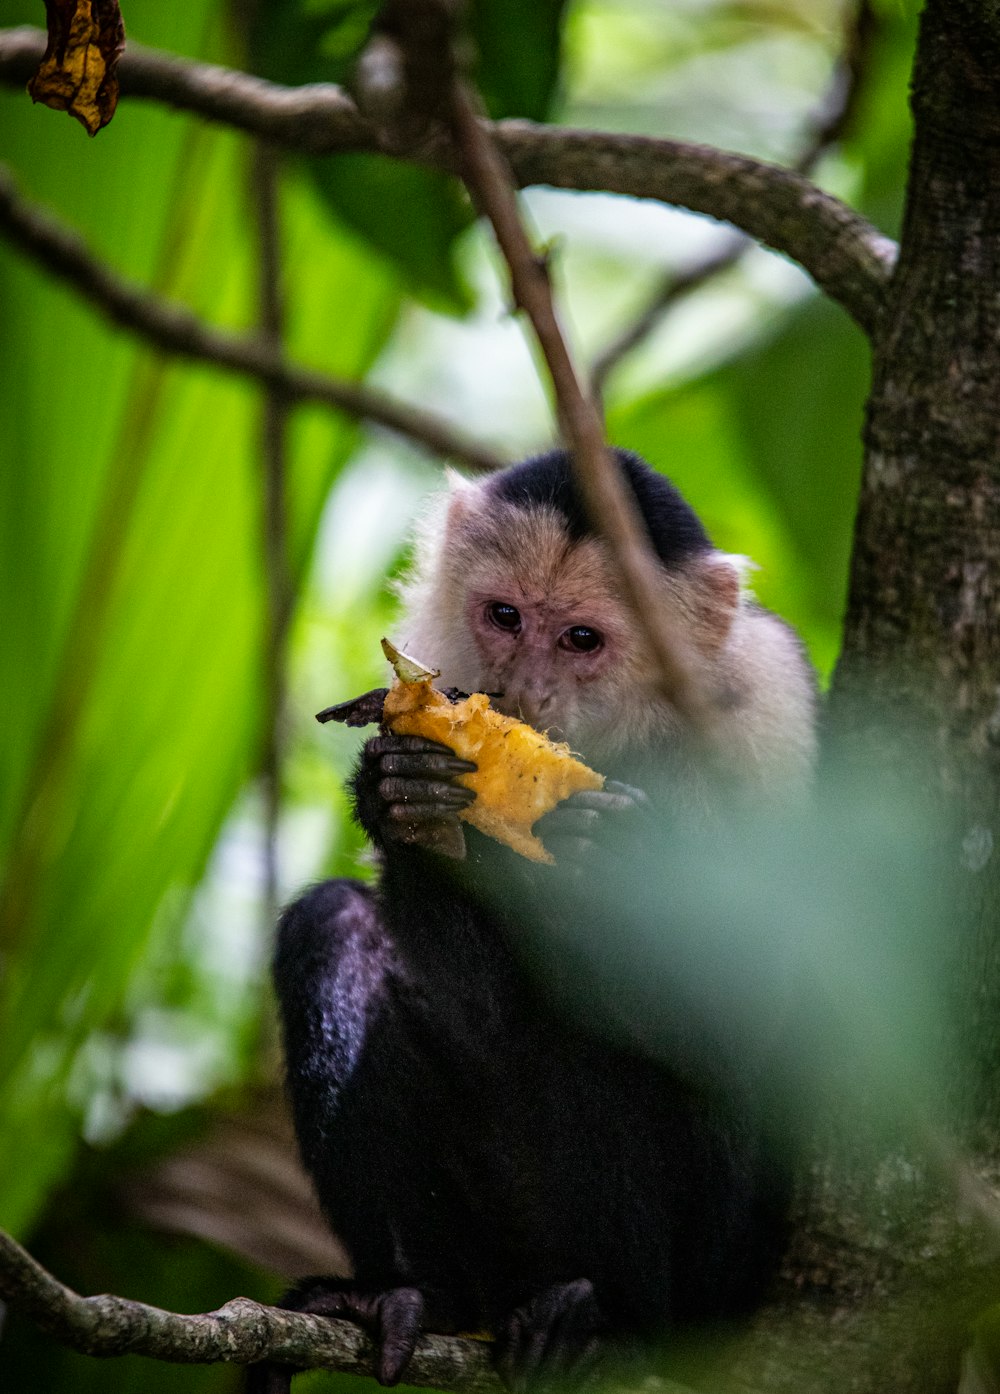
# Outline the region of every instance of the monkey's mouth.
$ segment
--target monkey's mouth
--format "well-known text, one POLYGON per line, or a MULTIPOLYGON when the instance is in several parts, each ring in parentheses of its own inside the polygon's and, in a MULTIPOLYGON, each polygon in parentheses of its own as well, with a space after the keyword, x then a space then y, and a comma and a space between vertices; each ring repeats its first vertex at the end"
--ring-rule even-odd
POLYGON ((525 705, 520 698, 507 699, 506 692, 486 692, 494 709, 504 715, 512 717, 523 722, 553 741, 567 741, 567 736, 563 727, 553 722, 544 706, 538 707, 531 704, 525 705))

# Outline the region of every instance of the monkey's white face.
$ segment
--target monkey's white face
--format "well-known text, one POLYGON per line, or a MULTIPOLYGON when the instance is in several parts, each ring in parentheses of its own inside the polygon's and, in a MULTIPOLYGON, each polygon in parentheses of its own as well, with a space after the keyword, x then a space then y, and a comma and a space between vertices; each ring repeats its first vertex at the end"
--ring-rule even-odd
POLYGON ((401 637, 416 657, 441 669, 441 685, 490 693, 496 707, 563 741, 594 762, 645 736, 645 727, 653 714, 649 698, 652 675, 634 619, 618 595, 602 543, 592 538, 572 541, 560 513, 544 508, 526 510, 507 505, 478 508, 471 491, 452 498, 442 542, 407 591, 409 616, 401 637))
POLYGON ((497 578, 497 584, 469 591, 466 600, 466 622, 480 658, 481 688, 495 695, 493 704, 501 711, 520 718, 537 729, 550 731, 554 738, 566 739, 574 733, 580 708, 586 705, 588 688, 601 683, 614 659, 617 635, 603 632, 600 607, 581 599, 531 593, 515 576, 497 578))
MULTIPOLYGON (((440 686, 493 694, 496 706, 563 740, 602 773, 655 760, 671 761, 685 746, 684 725, 660 688, 655 662, 629 606, 621 599, 604 545, 592 536, 574 541, 560 512, 547 506, 522 507, 491 495, 489 483, 468 484, 456 479, 449 494, 426 520, 412 572, 401 589, 406 611, 399 632, 400 647, 441 672, 440 686)), ((671 611, 701 661, 714 712, 713 740, 733 769, 778 786, 807 780, 815 751, 814 686, 796 639, 778 619, 743 600, 736 559, 711 551, 681 568, 662 572, 662 604, 671 611)))

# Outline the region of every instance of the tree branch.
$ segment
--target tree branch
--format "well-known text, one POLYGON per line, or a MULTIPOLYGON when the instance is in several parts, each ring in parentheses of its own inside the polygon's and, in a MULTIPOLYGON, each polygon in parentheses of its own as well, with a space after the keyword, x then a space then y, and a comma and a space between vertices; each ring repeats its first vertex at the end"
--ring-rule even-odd
MULTIPOLYGON (((281 1311, 238 1297, 214 1312, 194 1315, 178 1314, 113 1295, 81 1296, 59 1282, 10 1236, 0 1230, 0 1296, 49 1335, 78 1352, 94 1356, 136 1354, 176 1363, 250 1363, 272 1360, 302 1368, 318 1367, 356 1375, 371 1375, 373 1348, 367 1336, 351 1322, 281 1311)), ((497 1394, 501 1386, 492 1369, 490 1345, 471 1338, 428 1335, 421 1338, 406 1374, 407 1384, 477 1394, 497 1394)))
MULTIPOLYGON (((121 95, 152 100, 220 122, 309 155, 339 150, 372 148, 372 126, 360 116, 351 97, 335 84, 317 83, 289 89, 243 72, 160 52, 129 40, 118 71, 121 95)), ((28 82, 41 59, 46 45, 46 32, 30 25, 0 30, 0 78, 12 86, 28 82)))
POLYGON ((840 303, 869 335, 876 331, 898 250, 896 244, 841 201, 823 192, 803 175, 752 158, 699 145, 640 136, 544 128, 528 122, 498 122, 497 138, 521 185, 544 184, 567 189, 594 190, 655 199, 729 222, 765 245, 796 260, 831 298, 840 303))
POLYGON ((452 53, 454 6, 451 0, 428 0, 415 7, 410 0, 386 0, 379 18, 379 31, 374 40, 382 50, 389 39, 399 44, 398 122, 419 128, 423 122, 442 118, 454 142, 460 173, 477 207, 489 219, 508 270, 515 304, 525 312, 548 367, 563 435, 572 453, 574 472, 595 531, 605 538, 625 596, 655 658, 662 691, 695 731, 705 729, 708 711, 698 666, 685 636, 661 602, 662 573, 653 554, 638 509, 606 447, 601 418, 593 400, 581 387, 557 318, 546 263, 535 254, 521 220, 513 180, 487 124, 480 119, 478 98, 456 67, 452 53))
MULTIPOLYGON (((794 171, 704 146, 654 138, 547 127, 525 121, 481 122, 493 134, 520 187, 537 184, 655 199, 730 222, 766 245, 798 261, 824 291, 845 308, 869 334, 875 332, 896 253, 895 244, 847 206, 794 171)), ((308 154, 375 149, 447 168, 453 167, 446 142, 427 141, 418 149, 403 150, 378 132, 341 89, 326 83, 288 89, 242 73, 161 54, 131 43, 118 68, 122 95, 158 100, 308 154)), ((0 81, 26 82, 44 49, 44 34, 30 27, 0 31, 0 81)))
POLYGON ((401 435, 433 453, 454 459, 479 472, 500 468, 505 460, 431 413, 397 401, 374 388, 341 381, 322 373, 285 363, 279 349, 263 339, 237 336, 207 325, 186 308, 162 300, 121 277, 92 255, 78 236, 20 196, 9 171, 0 164, 0 233, 38 264, 73 287, 112 321, 166 352, 209 363, 222 369, 250 375, 281 391, 288 401, 321 403, 401 435))

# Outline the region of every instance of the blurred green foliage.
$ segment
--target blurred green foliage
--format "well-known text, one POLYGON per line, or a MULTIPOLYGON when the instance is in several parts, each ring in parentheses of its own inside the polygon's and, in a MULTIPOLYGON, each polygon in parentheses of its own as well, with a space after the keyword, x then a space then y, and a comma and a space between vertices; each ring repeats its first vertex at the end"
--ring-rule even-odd
MULTIPOLYGON (((152 1239, 99 1201, 121 1160, 105 1144, 148 1128, 149 1108, 168 1113, 240 1084, 259 1071, 266 931, 260 923, 261 820, 255 780, 261 755, 265 592, 260 394, 251 384, 152 354, 0 243, 0 686, 5 702, 0 758, 0 956, 0 1224, 25 1236, 41 1223, 41 1249, 66 1279, 192 1310, 267 1282, 194 1244, 152 1239), (80 1266, 57 1241, 50 1201, 67 1211, 80 1266)), ((836 659, 859 465, 867 348, 841 312, 797 286, 764 292, 739 275, 713 351, 661 372, 657 338, 635 355, 642 371, 613 374, 606 397, 611 435, 668 471, 704 516, 717 544, 759 562, 759 595, 798 626, 823 675, 836 659)), ((513 350, 489 256, 453 184, 386 161, 351 156, 289 163, 281 185, 290 357, 354 379, 375 369, 381 382, 459 417, 486 439, 543 446, 530 353, 513 350)), ((480 80, 491 111, 718 140, 773 157, 793 153, 839 48, 839 2, 659 5, 656 0, 582 0, 579 4, 482 1, 471 8, 480 80)), ((406 451, 316 408, 301 408, 289 427, 288 552, 299 604, 290 650, 286 809, 279 846, 286 892, 322 872, 355 870, 360 846, 340 787, 358 738, 316 727, 311 712, 379 682, 378 636, 393 624, 386 574, 399 568, 402 535, 435 471, 406 451)), ((231 328, 254 325, 256 256, 245 140, 148 103, 126 101, 98 140, 7 88, 0 92, 0 151, 25 193, 54 210, 117 270, 231 328)), ((281 81, 339 80, 362 38, 373 3, 261 3, 249 28, 214 0, 172 6, 129 0, 125 19, 132 38, 176 52, 251 67, 281 81)), ((898 219, 905 168, 912 9, 888 4, 854 122, 820 174, 892 232, 898 219)), ((654 238, 627 248, 589 243, 585 224, 598 202, 567 198, 564 291, 571 314, 614 333, 677 256, 654 238)), ((85 1389, 109 1368, 52 1354, 37 1387, 85 1389)), ((193 1387, 193 1373, 136 1363, 114 1386, 193 1387)), ((0 24, 41 21, 40 4, 0 0, 0 24)), ((201 1371, 197 1388, 226 1388, 232 1371, 201 1371)), ((43 1344, 23 1332, 6 1349, 36 1354, 43 1344)), ((677 315, 705 315, 712 287, 677 315)), ((681 318, 664 323, 674 362, 681 318)), ((623 201, 614 215, 626 229, 638 211, 623 201)))
MULTIPOLYGON (((0 1073, 0 1136, 19 1140, 0 1154, 3 1222, 22 1229, 69 1158, 77 1126, 64 1098, 76 1051, 97 1024, 120 1022, 124 994, 162 916, 180 932, 187 896, 203 872, 222 820, 254 768, 260 732, 263 623, 262 496, 257 393, 246 383, 165 362, 100 324, 73 296, 3 249, 0 280, 6 328, 0 347, 7 385, 0 407, 6 461, 0 473, 4 614, 0 629, 0 682, 6 695, 0 825, 6 872, 0 1073)), ((27 192, 66 216, 118 267, 225 324, 253 321, 253 244, 247 218, 247 151, 230 133, 178 120, 154 106, 139 107, 81 153, 74 129, 4 91, 3 148, 27 192)), ((399 297, 396 283, 352 241, 328 226, 306 187, 291 185, 285 205, 290 260, 317 231, 324 245, 306 289, 292 287, 291 350, 350 376, 365 371, 391 327, 399 297)), ((289 554, 300 576, 330 483, 358 439, 353 424, 305 411, 291 432, 289 554)), ((182 15, 139 3, 130 8, 131 31, 165 48, 217 57, 215 5, 186 6, 182 15)))

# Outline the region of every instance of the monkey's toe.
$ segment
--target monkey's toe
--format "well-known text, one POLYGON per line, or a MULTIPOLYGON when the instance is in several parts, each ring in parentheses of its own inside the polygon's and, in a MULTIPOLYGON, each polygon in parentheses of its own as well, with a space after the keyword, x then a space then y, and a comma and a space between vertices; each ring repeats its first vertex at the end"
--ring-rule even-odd
MULTIPOLYGON (((411 1358, 424 1325, 425 1301, 419 1289, 402 1287, 380 1292, 360 1291, 350 1286, 351 1280, 315 1278, 305 1280, 285 1295, 279 1305, 286 1310, 353 1321, 364 1329, 375 1345, 374 1375, 382 1385, 391 1386, 399 1382, 411 1358)), ((248 1367, 244 1394, 289 1394, 294 1368, 269 1362, 248 1367)))
POLYGON ((296 1310, 354 1321, 366 1331, 376 1346, 374 1373, 380 1383, 389 1386, 397 1384, 412 1356, 424 1322, 425 1305, 423 1296, 418 1289, 402 1287, 375 1293, 330 1285, 322 1287, 318 1285, 305 1294, 296 1310))
POLYGON ((605 1343, 607 1323, 597 1303, 590 1280, 580 1279, 570 1283, 554 1285, 511 1314, 498 1340, 497 1371, 504 1383, 517 1394, 554 1388, 581 1388, 593 1374, 605 1343))
POLYGON ((377 1329, 373 1334, 378 1346, 375 1368, 376 1377, 383 1386, 393 1386, 399 1382, 411 1358, 424 1325, 425 1307, 423 1295, 415 1288, 398 1288, 382 1294, 378 1299, 377 1329))

